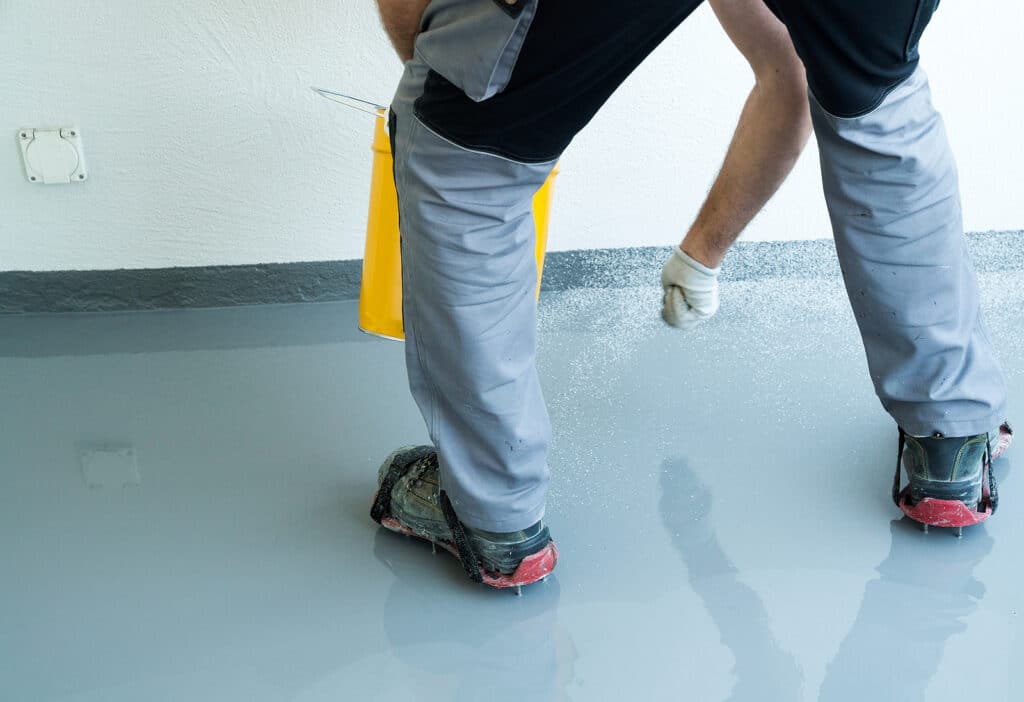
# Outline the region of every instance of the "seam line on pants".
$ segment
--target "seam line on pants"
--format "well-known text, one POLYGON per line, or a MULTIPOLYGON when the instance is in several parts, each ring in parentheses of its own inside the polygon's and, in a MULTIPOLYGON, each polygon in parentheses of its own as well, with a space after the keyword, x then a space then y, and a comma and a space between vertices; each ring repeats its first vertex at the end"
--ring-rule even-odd
POLYGON ((905 78, 883 89, 881 93, 869 107, 853 115, 847 116, 841 116, 834 113, 825 108, 820 101, 814 94, 812 89, 808 85, 808 96, 821 111, 828 116, 836 120, 851 121, 862 118, 877 110, 894 91, 908 81, 923 69, 916 67, 914 71, 905 78))
POLYGON ((425 130, 454 147, 462 151, 489 157, 501 160, 518 165, 530 167, 557 163, 558 157, 543 161, 531 162, 518 160, 487 151, 479 150, 461 145, 444 136, 433 129, 427 124, 413 111, 412 118, 425 130))

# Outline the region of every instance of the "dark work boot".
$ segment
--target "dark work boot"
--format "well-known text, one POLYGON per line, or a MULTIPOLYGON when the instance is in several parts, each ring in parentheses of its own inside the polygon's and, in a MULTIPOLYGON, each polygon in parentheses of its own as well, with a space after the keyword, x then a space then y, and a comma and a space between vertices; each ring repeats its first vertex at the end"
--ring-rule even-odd
MULTIPOLYGON (((990 469, 993 452, 991 435, 987 433, 963 437, 945 437, 939 434, 929 437, 911 437, 900 429, 899 454, 893 488, 893 499, 905 514, 924 525, 925 531, 930 526, 953 527, 957 536, 961 535, 962 527, 981 523, 994 513, 998 503, 997 488, 990 469), (904 489, 900 489, 901 470, 906 471, 910 483, 904 489)), ((996 437, 1000 444, 1000 453, 1007 448, 1012 433, 1005 423, 996 437)))
POLYGON ((423 539, 443 548, 458 558, 472 580, 497 588, 519 588, 545 578, 556 566, 557 551, 543 520, 521 531, 502 533, 471 529, 460 522, 440 485, 437 452, 430 446, 402 448, 392 453, 383 463, 378 473, 378 491, 374 498, 371 517, 389 530, 423 539))

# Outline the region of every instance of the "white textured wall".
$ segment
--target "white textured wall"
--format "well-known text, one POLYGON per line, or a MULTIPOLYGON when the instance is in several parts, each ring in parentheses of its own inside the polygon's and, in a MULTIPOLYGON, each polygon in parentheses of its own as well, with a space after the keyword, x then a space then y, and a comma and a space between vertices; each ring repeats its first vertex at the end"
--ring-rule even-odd
MULTIPOLYGON (((366 211, 372 119, 318 98, 307 87, 318 83, 386 102, 401 70, 378 26, 373 0, 180 0, 167 4, 136 0, 0 1, 0 270, 99 269, 360 258, 366 211), (87 184, 60 187, 32 186, 24 179, 16 137, 18 127, 74 125, 81 127, 91 174, 87 184)), ((704 7, 633 76, 564 157, 552 225, 551 249, 666 244, 681 236, 712 178, 751 80, 744 65, 704 7)), ((968 230, 1024 228, 1019 196, 1024 190, 1024 152, 1018 123, 1024 113, 1024 91, 1019 87, 1024 51, 1018 35, 1024 20, 1020 2, 944 3, 923 46, 939 105, 945 111, 961 166, 968 230)), ((746 235, 754 239, 816 238, 828 235, 813 153, 808 153, 785 188, 746 235)))

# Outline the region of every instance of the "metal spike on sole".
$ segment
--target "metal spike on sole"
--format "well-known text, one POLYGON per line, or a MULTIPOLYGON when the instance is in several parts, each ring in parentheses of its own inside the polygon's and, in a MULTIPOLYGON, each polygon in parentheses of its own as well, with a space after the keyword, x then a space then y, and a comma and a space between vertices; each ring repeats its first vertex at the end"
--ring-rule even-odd
POLYGON ((432 554, 435 554, 436 556, 437 551, 436 542, 432 541, 431 540, 432 550, 432 554))
POLYGON ((924 534, 928 534, 929 532, 929 525, 923 522, 922 526, 922 530, 924 534))
POLYGON ((522 586, 517 584, 516 589, 516 593, 517 597, 522 595, 522 586))
POLYGON ((962 538, 963 528, 964 527, 956 527, 954 530, 954 534, 956 538, 962 538))

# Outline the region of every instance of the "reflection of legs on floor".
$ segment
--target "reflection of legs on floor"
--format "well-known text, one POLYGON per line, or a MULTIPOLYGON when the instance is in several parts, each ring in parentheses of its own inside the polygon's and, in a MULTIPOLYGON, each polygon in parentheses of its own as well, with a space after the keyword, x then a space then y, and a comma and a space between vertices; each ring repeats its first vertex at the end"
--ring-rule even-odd
POLYGON ((438 589, 449 590, 456 575, 446 576, 442 568, 429 571, 446 582, 432 583, 425 576, 425 559, 433 558, 430 547, 415 540, 398 540, 379 530, 375 538, 374 555, 395 574, 384 608, 384 628, 394 655, 425 678, 437 676, 452 678, 444 683, 453 689, 453 699, 466 702, 489 698, 553 702, 567 699, 566 687, 573 678, 576 651, 567 629, 558 621, 559 586, 556 578, 535 586, 525 597, 496 600, 487 593, 467 588, 465 593, 439 594, 438 589))
POLYGON ((767 612, 757 594, 738 579, 736 569, 721 548, 710 522, 711 494, 683 459, 674 459, 663 462, 661 476, 662 495, 659 506, 663 522, 688 569, 690 585, 702 599, 721 634, 721 641, 734 653, 736 682, 729 700, 733 702, 788 702, 802 699, 802 672, 793 657, 782 649, 771 630, 767 612))
POLYGON ((981 528, 965 532, 963 541, 956 543, 924 536, 909 519, 891 522, 892 546, 889 556, 878 568, 879 578, 867 584, 862 604, 853 627, 840 646, 838 653, 828 667, 818 702, 846 701, 855 690, 857 699, 923 701, 926 685, 939 669, 947 639, 966 629, 966 618, 974 611, 985 592, 984 586, 973 577, 973 571, 992 549, 993 539, 981 528))

